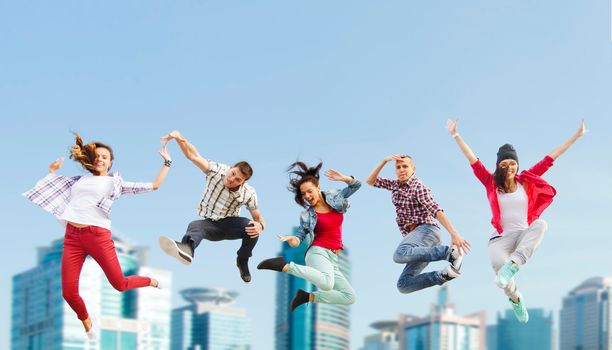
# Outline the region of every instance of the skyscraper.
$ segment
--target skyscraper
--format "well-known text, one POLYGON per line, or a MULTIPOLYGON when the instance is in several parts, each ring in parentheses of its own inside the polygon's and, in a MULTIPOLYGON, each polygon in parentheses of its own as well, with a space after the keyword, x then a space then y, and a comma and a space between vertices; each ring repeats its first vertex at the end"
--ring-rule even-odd
POLYGON ((171 350, 249 350, 251 346, 251 329, 250 322, 247 318, 245 310, 231 306, 238 293, 219 288, 190 288, 181 291, 181 296, 191 304, 172 310, 172 333, 171 350))
POLYGON ((377 331, 377 333, 366 336, 364 340, 364 344, 361 350, 399 350, 398 329, 398 321, 388 320, 390 321, 381 321, 371 324, 371 327, 377 331))
POLYGON ((92 350, 136 350, 155 349, 164 350, 169 348, 171 274, 167 271, 154 269, 146 266, 146 248, 132 246, 113 236, 120 265, 126 275, 136 274, 154 276, 166 289, 142 288, 122 293, 114 290, 95 261, 90 258, 86 260, 81 273, 79 289, 95 325, 97 340, 87 340, 83 327, 73 310, 63 301, 61 283, 61 259, 63 239, 55 240, 50 246, 38 248, 37 266, 13 277, 11 334, 11 349, 16 350, 45 350, 49 349, 92 350))
POLYGON ((446 285, 439 289, 437 303, 432 305, 430 315, 423 317, 401 314, 398 321, 383 321, 374 323, 372 327, 380 331, 376 334, 365 337, 363 350, 484 350, 486 333, 484 311, 468 316, 460 316, 455 314, 455 306, 449 302, 449 291, 446 285))
MULTIPOLYGON (((349 313, 350 307, 345 305, 330 305, 314 303, 309 303, 299 307, 291 314, 289 307, 290 303, 298 289, 302 289, 306 291, 314 291, 312 284, 304 280, 285 273, 279 273, 277 277, 275 340, 275 350, 317 350, 321 349, 344 350, 350 349, 350 317, 349 313)), ((306 247, 301 245, 296 248, 292 248, 283 243, 280 254, 288 261, 292 261, 298 264, 305 264, 304 258, 306 247)), ((345 276, 350 280, 350 264, 348 252, 344 249, 339 257, 340 269, 345 276)))
POLYGON ((501 350, 526 350, 530 349, 539 350, 552 350, 554 342, 553 321, 553 316, 552 312, 546 313, 543 309, 533 308, 528 309, 529 315, 529 321, 526 325, 518 322, 512 310, 506 310, 503 315, 498 313, 497 317, 496 338, 496 349, 501 350))
POLYGON ((611 307, 612 277, 593 277, 585 281, 569 293, 563 300, 563 305, 560 314, 560 350, 612 350, 612 334, 610 330, 612 324, 611 307))

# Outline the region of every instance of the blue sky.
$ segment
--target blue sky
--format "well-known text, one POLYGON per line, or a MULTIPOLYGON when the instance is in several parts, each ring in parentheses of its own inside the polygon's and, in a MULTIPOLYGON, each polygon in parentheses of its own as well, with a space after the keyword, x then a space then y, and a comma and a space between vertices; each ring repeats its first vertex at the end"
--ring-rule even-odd
MULTIPOLYGON (((0 348, 9 347, 11 276, 34 266, 36 247, 46 245, 64 233, 52 217, 18 195, 45 175, 48 164, 59 156, 66 156, 72 130, 115 147, 115 168, 128 180, 152 180, 162 163, 157 153, 159 136, 177 128, 210 159, 231 163, 246 158, 256 170, 250 183, 258 190, 262 212, 269 224, 254 253, 254 262, 274 255, 280 250, 275 234, 288 232, 298 221, 299 208, 287 190, 286 168, 293 160, 317 161, 363 180, 385 155, 401 152, 413 155, 419 178, 428 185, 456 227, 473 244, 473 251, 465 260, 462 277, 451 284, 451 296, 463 315, 485 309, 491 323, 496 313, 509 305, 494 285, 486 250, 490 216, 484 190, 444 127, 446 118, 460 116, 460 134, 489 168, 494 165, 496 148, 508 141, 516 146, 522 167, 530 166, 572 134, 583 116, 590 132, 561 157, 545 177, 560 193, 542 218, 550 224, 544 243, 517 278, 528 305, 558 310, 564 294, 590 276, 610 275, 608 222, 611 171, 612 51, 609 1, 580 2, 520 1, 509 3, 471 2, 283 2, 152 1, 89 3, 75 2, 0 2, 0 114, 3 120, 3 165, 0 210, 4 238, 0 251, 0 348)), ((191 267, 185 267, 163 255, 156 246, 159 234, 181 237, 189 221, 197 218, 194 209, 203 188, 204 176, 172 145, 170 150, 175 161, 164 187, 152 194, 123 198, 113 207, 113 230, 151 248, 151 265, 174 271, 174 291, 193 286, 221 286, 239 291, 238 305, 246 308, 254 326, 254 350, 265 350, 273 347, 274 273, 253 271, 253 283, 244 286, 235 270, 234 255, 238 242, 204 243, 191 267)), ((353 348, 360 346, 371 322, 396 317, 399 312, 424 315, 435 298, 436 287, 410 295, 400 295, 394 286, 402 267, 392 262, 392 253, 401 238, 394 221, 394 212, 388 192, 365 186, 352 197, 352 207, 345 219, 344 240, 351 253, 357 302, 352 309, 353 348)), ((66 162, 61 174, 82 173, 74 163, 66 162)), ((324 180, 323 188, 339 186, 324 180)), ((382 175, 393 176, 391 166, 382 175)))

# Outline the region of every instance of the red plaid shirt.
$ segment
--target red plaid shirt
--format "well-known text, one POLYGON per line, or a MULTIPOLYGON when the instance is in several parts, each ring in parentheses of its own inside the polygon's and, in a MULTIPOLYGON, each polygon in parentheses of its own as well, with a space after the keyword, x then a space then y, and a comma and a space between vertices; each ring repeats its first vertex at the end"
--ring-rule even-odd
POLYGON ((402 184, 398 180, 394 180, 378 177, 373 186, 386 189, 392 191, 392 202, 396 209, 396 220, 400 230, 405 235, 409 233, 408 226, 411 224, 431 224, 439 227, 436 222, 435 218, 436 212, 442 210, 432 197, 430 189, 425 186, 414 174, 406 182, 402 184))

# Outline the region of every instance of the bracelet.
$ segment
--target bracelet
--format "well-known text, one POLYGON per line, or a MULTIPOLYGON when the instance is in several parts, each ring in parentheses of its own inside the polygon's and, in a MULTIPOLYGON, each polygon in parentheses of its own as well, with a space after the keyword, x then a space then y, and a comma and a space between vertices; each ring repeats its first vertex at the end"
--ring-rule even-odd
POLYGON ((261 226, 262 228, 262 232, 264 230, 264 226, 263 223, 259 222, 258 222, 261 226))
POLYGON ((459 133, 456 133, 450 136, 454 137, 452 138, 455 138, 459 136, 459 133))
POLYGON ((164 162, 164 166, 169 167, 171 166, 172 162, 172 160, 165 160, 164 162))

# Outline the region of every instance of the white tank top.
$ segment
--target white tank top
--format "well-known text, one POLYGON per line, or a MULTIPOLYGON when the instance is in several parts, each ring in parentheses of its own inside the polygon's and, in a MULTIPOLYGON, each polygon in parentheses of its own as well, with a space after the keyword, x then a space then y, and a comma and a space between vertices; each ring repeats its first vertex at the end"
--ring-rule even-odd
POLYGON ((71 187, 71 196, 68 204, 60 219, 83 225, 89 225, 101 227, 110 230, 111 223, 110 218, 104 211, 97 206, 101 199, 110 197, 113 190, 113 176, 95 176, 90 174, 82 177, 71 187))
POLYGON ((518 183, 516 192, 510 193, 502 193, 498 192, 498 201, 500 209, 501 219, 501 224, 504 233, 514 232, 524 230, 528 228, 527 216, 528 210, 528 200, 527 195, 522 185, 518 183))

